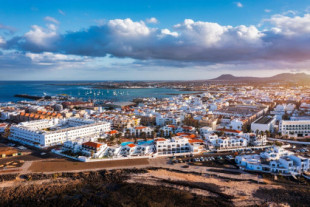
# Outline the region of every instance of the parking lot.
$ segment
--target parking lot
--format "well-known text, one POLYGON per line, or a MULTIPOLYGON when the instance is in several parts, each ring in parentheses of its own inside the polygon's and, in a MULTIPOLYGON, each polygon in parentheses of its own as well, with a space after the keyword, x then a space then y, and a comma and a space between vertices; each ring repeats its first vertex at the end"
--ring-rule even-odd
POLYGON ((177 155, 170 157, 170 159, 173 163, 192 162, 203 162, 219 160, 225 160, 223 159, 230 160, 234 160, 235 156, 239 155, 250 154, 258 154, 264 151, 265 150, 259 150, 247 149, 245 150, 241 149, 237 149, 229 152, 214 153, 210 152, 208 153, 204 153, 201 155, 196 155, 190 154, 192 155, 177 156, 177 155))
POLYGON ((62 158, 63 160, 63 157, 61 157, 52 153, 51 153, 49 149, 40 149, 28 146, 23 146, 20 144, 0 137, 0 147, 5 148, 11 148, 17 151, 18 152, 16 156, 8 156, 4 158, 0 158, 0 165, 4 165, 9 162, 29 161, 33 161, 45 159, 62 158))

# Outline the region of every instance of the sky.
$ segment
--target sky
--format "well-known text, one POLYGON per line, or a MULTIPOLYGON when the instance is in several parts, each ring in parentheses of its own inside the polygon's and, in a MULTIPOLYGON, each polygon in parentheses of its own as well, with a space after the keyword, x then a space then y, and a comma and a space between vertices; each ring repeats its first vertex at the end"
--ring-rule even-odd
POLYGON ((197 80, 214 78, 222 74, 232 74, 238 76, 257 76, 264 77, 287 72, 303 72, 310 73, 309 65, 310 61, 310 0, 245 0, 241 1, 223 0, 116 0, 112 1, 84 0, 49 1, 45 0, 0 0, 0 80, 197 80))

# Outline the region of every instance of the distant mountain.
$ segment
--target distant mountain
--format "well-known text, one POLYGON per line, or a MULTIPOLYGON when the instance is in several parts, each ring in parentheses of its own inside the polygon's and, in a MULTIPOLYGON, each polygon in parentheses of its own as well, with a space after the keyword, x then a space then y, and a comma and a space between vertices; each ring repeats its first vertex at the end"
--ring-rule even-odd
POLYGON ((268 79, 275 80, 310 80, 310 75, 309 75, 305 73, 281 73, 283 74, 279 74, 271 77, 268 79))
POLYGON ((263 82, 268 81, 288 81, 293 82, 302 81, 310 81, 310 75, 309 75, 305 73, 284 73, 269 77, 240 77, 229 74, 224 74, 216 78, 212 79, 209 80, 212 81, 224 81, 235 82, 239 81, 250 82, 248 81, 254 82, 259 81, 263 82))
POLYGON ((239 77, 229 74, 224 74, 214 79, 210 79, 216 81, 235 81, 250 80, 255 80, 260 78, 254 77, 239 77))

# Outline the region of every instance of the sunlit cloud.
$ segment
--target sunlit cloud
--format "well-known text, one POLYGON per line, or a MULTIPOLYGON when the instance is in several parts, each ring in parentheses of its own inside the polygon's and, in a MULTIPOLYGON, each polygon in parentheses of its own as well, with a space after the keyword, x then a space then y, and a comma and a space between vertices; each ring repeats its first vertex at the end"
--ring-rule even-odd
POLYGON ((52 17, 48 16, 47 16, 43 19, 46 21, 51 22, 57 24, 59 24, 59 21, 52 17))
POLYGON ((236 6, 240 8, 244 7, 242 6, 244 5, 240 2, 235 2, 236 6))

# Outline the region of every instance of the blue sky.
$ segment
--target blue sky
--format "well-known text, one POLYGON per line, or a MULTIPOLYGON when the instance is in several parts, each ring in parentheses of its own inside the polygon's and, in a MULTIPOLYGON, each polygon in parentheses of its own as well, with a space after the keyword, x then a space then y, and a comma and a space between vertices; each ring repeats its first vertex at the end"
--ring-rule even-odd
POLYGON ((309 72, 308 65, 310 57, 310 49, 308 45, 310 33, 310 0, 247 0, 241 1, 219 0, 195 0, 187 1, 183 0, 169 1, 158 0, 120 1, 81 1, 77 0, 55 1, 8 1, 0 1, 0 80, 103 80, 202 79, 212 78, 224 73, 229 73, 237 75, 245 75, 268 76, 283 72, 309 72))

